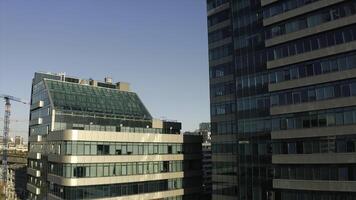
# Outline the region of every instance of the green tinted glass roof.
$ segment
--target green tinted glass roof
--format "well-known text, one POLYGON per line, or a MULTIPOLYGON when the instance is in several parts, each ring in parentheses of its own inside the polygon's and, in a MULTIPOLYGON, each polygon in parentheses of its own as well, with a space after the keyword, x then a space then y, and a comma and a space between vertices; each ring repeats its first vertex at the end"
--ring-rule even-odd
POLYGON ((104 88, 78 84, 45 79, 46 84, 55 109, 88 112, 92 112, 102 114, 116 115, 120 117, 126 117, 142 119, 151 119, 152 117, 141 101, 136 93, 121 91, 114 89, 104 88))

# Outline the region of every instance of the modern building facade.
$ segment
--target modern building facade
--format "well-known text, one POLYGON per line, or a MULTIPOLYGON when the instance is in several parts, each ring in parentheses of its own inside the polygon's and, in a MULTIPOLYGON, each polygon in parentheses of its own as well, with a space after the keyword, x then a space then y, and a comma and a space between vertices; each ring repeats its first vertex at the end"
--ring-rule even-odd
POLYGON ((199 127, 198 134, 202 136, 203 140, 202 147, 202 163, 203 183, 203 194, 204 200, 208 200, 212 198, 212 160, 211 139, 211 124, 208 122, 204 122, 199 124, 199 127))
POLYGON ((26 190, 26 181, 27 177, 26 168, 26 164, 11 164, 8 166, 8 170, 7 177, 8 175, 7 181, 6 190, 6 200, 15 200, 26 199, 26 195, 27 191, 26 190))
POLYGON ((203 142, 202 145, 202 165, 203 183, 202 181, 203 187, 203 191, 204 199, 208 200, 211 199, 212 193, 212 163, 211 156, 212 158, 211 149, 211 143, 209 142, 203 142))
POLYGON ((184 136, 180 134, 181 124, 177 122, 163 121, 153 119, 137 95, 129 90, 128 84, 124 83, 113 84, 110 78, 103 82, 74 78, 59 74, 35 73, 32 87, 30 127, 29 139, 28 176, 27 189, 29 193, 29 199, 168 199, 198 199, 201 191, 201 137, 193 136, 184 136))
POLYGON ((354 98, 356 89, 355 85, 356 77, 356 1, 349 0, 207 0, 208 18, 210 83, 213 162, 213 199, 283 199, 355 199, 356 185, 355 172, 356 102, 354 98))
MULTIPOLYGON (((7 166, 8 164, 7 173, 7 179, 6 184, 4 190, 3 189, 3 182, 1 179, 0 184, 2 189, 0 193, 0 199, 5 199, 5 195, 3 194, 6 194, 6 200, 12 200, 27 199, 26 183, 27 177, 26 168, 27 170, 27 153, 22 151, 15 150, 10 150, 8 151, 8 155, 7 166)), ((3 168, 1 167, 0 166, 0 170, 1 174, 3 172, 3 168)))

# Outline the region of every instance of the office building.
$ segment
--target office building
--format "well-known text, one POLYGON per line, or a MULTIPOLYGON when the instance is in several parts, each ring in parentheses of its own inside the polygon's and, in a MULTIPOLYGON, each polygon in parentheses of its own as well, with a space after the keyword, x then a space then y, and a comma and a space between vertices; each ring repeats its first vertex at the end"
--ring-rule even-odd
POLYGON ((180 134, 181 122, 154 120, 135 92, 130 92, 128 83, 112 83, 112 79, 108 78, 104 82, 67 77, 63 74, 35 73, 32 86, 28 166, 28 178, 27 189, 29 193, 29 199, 165 199, 169 200, 188 199, 198 199, 201 191, 201 137, 193 136, 184 136, 180 134))
POLYGON ((202 187, 203 192, 204 200, 208 200, 211 199, 212 193, 212 169, 211 150, 211 143, 209 142, 206 142, 202 143, 202 164, 203 182, 202 180, 203 188, 202 187))
POLYGON ((9 164, 8 167, 7 177, 6 194, 7 200, 12 200, 25 199, 26 197, 26 181, 27 177, 26 168, 26 163, 24 164, 9 164))
POLYGON ((21 136, 15 136, 15 146, 20 146, 24 144, 23 139, 23 137, 21 136))
MULTIPOLYGON (((16 150, 11 150, 9 149, 7 156, 7 173, 6 186, 3 182, 3 180, 1 177, 0 183, 2 189, 0 192, 0 199, 5 199, 4 193, 6 193, 6 200, 26 199, 26 183, 27 175, 26 171, 27 167, 27 153, 25 152, 20 151, 16 150)), ((0 174, 4 173, 3 172, 3 168, 1 165, 0 170, 0 174)))
POLYGON ((209 52, 210 85, 212 150, 213 173, 212 177, 213 187, 213 199, 233 199, 250 200, 267 199, 272 190, 272 170, 271 153, 268 147, 270 141, 270 130, 266 126, 269 122, 269 110, 268 71, 266 67, 266 49, 264 45, 262 19, 259 15, 261 11, 260 1, 214 0, 207 0, 209 52))
POLYGON ((203 139, 203 143, 210 143, 211 141, 211 124, 207 122, 204 122, 199 124, 199 130, 198 130, 200 134, 201 136, 202 134, 203 139))
POLYGON ((207 0, 209 55, 213 164, 213 199, 283 199, 354 199, 356 190, 355 168, 356 108, 356 72, 356 2, 351 0, 207 0))
POLYGON ((208 200, 211 199, 212 193, 212 170, 211 149, 211 126, 209 122, 204 122, 199 124, 199 129, 194 132, 189 134, 194 134, 202 136, 203 141, 202 146, 202 172, 203 176, 202 185, 203 183, 202 192, 202 196, 204 200, 208 200))

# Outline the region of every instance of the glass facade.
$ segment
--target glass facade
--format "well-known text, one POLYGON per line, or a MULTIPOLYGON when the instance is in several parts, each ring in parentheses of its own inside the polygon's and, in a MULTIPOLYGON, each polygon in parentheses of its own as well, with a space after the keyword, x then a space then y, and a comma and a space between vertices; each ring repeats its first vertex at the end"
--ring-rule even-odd
POLYGON ((262 21, 262 8, 260 2, 256 0, 248 1, 231 1, 233 35, 234 47, 235 71, 235 82, 237 83, 241 81, 241 85, 237 84, 236 93, 237 110, 236 115, 237 128, 236 133, 237 139, 236 143, 237 175, 237 199, 249 199, 258 200, 267 199, 271 189, 271 183, 272 177, 270 172, 272 167, 271 164, 271 152, 269 151, 270 141, 270 130, 256 123, 247 125, 245 121, 255 121, 264 118, 263 124, 268 123, 269 109, 268 91, 265 88, 268 81, 267 69, 263 66, 265 62, 264 34, 265 30, 262 21))
POLYGON ((185 144, 179 143, 150 143, 144 142, 140 143, 136 142, 103 142, 81 141, 61 141, 59 142, 47 142, 46 145, 33 143, 30 143, 30 152, 47 152, 48 154, 67 155, 133 155, 151 155, 178 154, 195 154, 200 152, 200 144, 190 143, 185 144))
POLYGON ((332 191, 322 184, 318 185, 320 193, 299 189, 291 183, 286 183, 283 187, 273 184, 273 179, 300 181, 308 185, 308 181, 341 181, 353 183, 355 171, 353 164, 346 160, 335 163, 314 163, 306 158, 299 164, 284 163, 283 158, 303 158, 311 153, 315 158, 322 159, 316 156, 337 156, 343 154, 354 154, 356 148, 352 132, 356 123, 355 105, 352 100, 356 94, 355 73, 356 62, 354 42, 356 38, 356 3, 351 0, 335 1, 305 0, 270 1, 262 0, 243 0, 213 1, 207 0, 208 12, 208 26, 210 89, 210 102, 212 129, 213 179, 213 199, 270 200, 302 199, 313 200, 354 199, 350 191, 344 188, 332 191), (313 132, 313 136, 300 135, 304 131, 313 132), (273 164, 274 155, 282 160, 273 164), (322 130, 328 130, 325 134, 322 130))
POLYGON ((355 183, 355 165, 346 158, 339 161, 333 158, 352 156, 355 152, 354 131, 346 132, 347 129, 353 130, 356 122, 355 104, 351 104, 355 91, 354 79, 356 75, 353 71, 355 67, 355 49, 352 44, 356 40, 355 1, 348 0, 336 2, 329 2, 322 6, 319 1, 288 0, 270 3, 264 7, 264 19, 269 22, 265 32, 266 39, 272 39, 278 43, 269 45, 267 51, 269 64, 284 60, 288 65, 280 64, 269 70, 269 83, 276 87, 270 94, 271 117, 272 143, 272 153, 275 158, 274 165, 274 200, 297 200, 301 199, 314 200, 354 199, 356 191, 346 189, 355 183), (296 12, 301 12, 302 14, 292 15, 296 12), (282 112, 278 112, 282 108, 287 108, 282 112), (294 159, 298 162, 287 162, 294 159), (282 15, 286 18, 278 20, 282 15), (338 47, 345 51, 337 51, 338 47), (304 58, 299 61, 293 59, 304 58), (293 35, 290 39, 284 39, 293 35), (331 161, 325 162, 326 158, 331 161))
POLYGON ((340 72, 356 68, 356 52, 350 52, 352 53, 340 54, 335 56, 331 56, 326 58, 318 59, 310 61, 299 63, 300 64, 291 65, 273 70, 269 74, 269 81, 271 84, 276 83, 280 83, 286 81, 307 78, 305 77, 310 77, 327 74, 335 72, 340 72))
POLYGON ((70 187, 62 186, 55 184, 50 186, 50 193, 63 199, 89 199, 111 197, 115 197, 131 195, 147 193, 180 189, 183 187, 183 179, 167 179, 165 180, 153 181, 149 181, 129 183, 120 184, 100 185, 88 186, 74 187, 70 187))
POLYGON ((130 92, 123 92, 116 89, 113 89, 76 84, 68 82, 51 80, 44 80, 52 99, 54 108, 61 110, 61 109, 73 111, 93 113, 97 112, 103 115, 104 114, 115 116, 116 118, 120 117, 146 119, 151 119, 151 116, 138 97, 137 94, 130 92))
POLYGON ((208 14, 208 28, 214 30, 209 32, 209 44, 214 44, 214 48, 210 48, 210 84, 212 133, 212 152, 217 158, 221 157, 224 161, 213 161, 213 199, 224 199, 224 197, 238 199, 268 199, 272 186, 272 173, 270 140, 271 122, 269 116, 270 97, 268 93, 269 74, 265 66, 267 59, 264 42, 265 32, 262 21, 263 10, 259 0, 248 0, 234 1, 229 0, 222 4, 208 4, 208 10, 212 9, 211 5, 215 5, 216 13, 208 14), (216 29, 211 21, 218 16, 226 16, 215 21, 220 24, 221 28, 216 29), (231 38, 231 43, 222 42, 222 46, 216 45, 221 41, 226 41, 226 38, 231 38), (226 26, 221 25, 229 19, 231 23, 226 26), (233 50, 221 51, 230 45, 233 50), (214 180, 217 176, 219 181, 214 180), (232 56, 231 60, 227 59, 232 56))
MULTIPOLYGON (((80 178, 103 177, 126 176, 132 175, 153 174, 173 172, 183 172, 183 161, 161 161, 159 162, 135 162, 125 163, 127 162, 119 163, 93 163, 89 164, 83 163, 84 164, 77 163, 73 164, 53 163, 49 163, 49 167, 48 171, 51 174, 68 178, 80 178)), ((199 168, 195 169, 199 171, 199 168)))
POLYGON ((331 21, 336 20, 356 14, 356 2, 350 0, 341 4, 325 8, 313 13, 300 16, 287 21, 269 26, 266 31, 266 39, 270 39, 279 36, 290 33, 305 29, 314 27, 331 21))

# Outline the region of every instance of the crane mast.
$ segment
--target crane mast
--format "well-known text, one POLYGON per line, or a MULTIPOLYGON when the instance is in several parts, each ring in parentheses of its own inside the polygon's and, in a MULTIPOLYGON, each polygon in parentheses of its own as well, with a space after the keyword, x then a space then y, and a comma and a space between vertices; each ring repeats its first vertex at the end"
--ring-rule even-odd
POLYGON ((6 199, 7 191, 6 189, 7 181, 8 159, 8 143, 9 131, 10 121, 11 109, 11 105, 10 100, 12 101, 16 101, 25 104, 30 104, 26 102, 21 100, 21 99, 8 95, 0 95, 0 98, 3 98, 5 102, 4 124, 3 131, 3 153, 2 151, 3 156, 2 160, 3 174, 3 179, 5 199, 6 199))
POLYGON ((4 118, 3 137, 3 156, 2 160, 3 168, 3 177, 4 189, 5 199, 6 197, 6 192, 7 172, 7 161, 8 141, 9 129, 10 121, 11 107, 10 98, 6 97, 4 97, 5 101, 5 109, 4 118))

